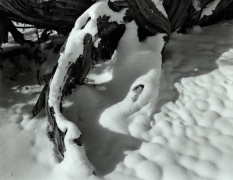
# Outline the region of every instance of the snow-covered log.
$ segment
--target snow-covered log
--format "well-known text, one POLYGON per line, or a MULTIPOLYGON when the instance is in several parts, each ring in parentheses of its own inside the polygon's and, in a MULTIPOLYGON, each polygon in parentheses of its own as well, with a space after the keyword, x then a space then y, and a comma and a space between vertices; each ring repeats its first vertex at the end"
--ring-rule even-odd
MULTIPOLYGON (((77 151, 77 159, 80 159, 79 154, 85 154, 82 144, 82 134, 76 125, 65 118, 62 114, 62 100, 64 96, 71 93, 71 89, 79 85, 85 85, 86 77, 92 65, 100 61, 114 61, 114 59, 121 60, 121 55, 118 51, 129 48, 125 45, 118 49, 119 44, 123 38, 125 43, 125 34, 130 31, 132 40, 135 44, 126 44, 133 47, 136 44, 146 45, 149 38, 156 38, 154 44, 158 43, 160 50, 157 54, 161 59, 157 59, 160 63, 162 60, 162 56, 164 46, 169 39, 170 33, 179 29, 181 31, 194 25, 208 25, 214 21, 205 21, 206 18, 210 20, 217 16, 220 16, 223 12, 222 7, 226 8, 230 6, 233 0, 210 0, 203 1, 199 0, 189 1, 184 0, 184 2, 179 4, 175 4, 171 1, 165 0, 164 2, 153 0, 128 0, 126 1, 108 1, 100 1, 93 5, 83 14, 76 21, 75 26, 72 30, 65 46, 64 51, 60 53, 60 57, 58 63, 53 72, 50 79, 46 84, 38 101, 32 112, 34 116, 40 111, 45 104, 51 128, 51 133, 55 140, 55 143, 61 155, 64 156, 64 160, 71 158, 69 153, 77 151), (189 12, 194 15, 189 17, 189 12)), ((139 84, 134 90, 137 95, 132 99, 135 103, 144 89, 144 85, 139 84)), ((81 159, 90 171, 89 162, 87 159, 81 159)))
MULTIPOLYGON (((152 43, 147 36, 151 36, 155 41, 152 46, 150 46, 153 55, 153 59, 144 59, 147 61, 154 62, 151 64, 157 64, 158 68, 161 69, 162 58, 162 50, 170 33, 170 25, 165 11, 160 2, 155 3, 151 1, 150 4, 156 13, 156 15, 148 11, 146 13, 135 1, 131 8, 137 7, 138 9, 136 13, 132 15, 132 8, 130 14, 126 14, 127 8, 122 8, 119 12, 115 12, 109 7, 109 3, 105 1, 100 1, 95 4, 80 17, 76 21, 75 26, 71 32, 63 51, 60 53, 60 57, 56 66, 55 67, 40 96, 37 103, 32 112, 33 116, 37 115, 42 108, 45 107, 50 125, 51 136, 55 139, 56 146, 62 156, 64 156, 64 160, 68 158, 70 153, 73 149, 77 149, 77 153, 85 152, 82 146, 82 134, 79 130, 78 127, 68 120, 62 115, 62 101, 63 97, 71 93, 71 90, 78 85, 84 85, 88 82, 86 78, 87 74, 94 63, 110 61, 114 64, 128 57, 121 57, 121 51, 126 51, 129 49, 144 47, 149 48, 148 44, 152 43), (142 39, 139 29, 141 28, 145 32, 142 39), (148 27, 144 28, 143 19, 148 23, 148 27), (105 11, 101 11, 102 7, 105 11), (130 16, 131 21, 127 16, 130 16), (154 57, 156 62, 153 61, 154 57), (163 17, 160 19, 157 17, 163 17)), ((132 90, 137 95, 133 98, 133 102, 137 101, 145 85, 140 85, 132 90)), ((132 56, 141 56, 140 51, 138 52, 133 52, 132 56)), ((143 7, 148 10, 149 6, 143 7)), ((158 75, 159 77, 160 71, 157 71, 158 75)))

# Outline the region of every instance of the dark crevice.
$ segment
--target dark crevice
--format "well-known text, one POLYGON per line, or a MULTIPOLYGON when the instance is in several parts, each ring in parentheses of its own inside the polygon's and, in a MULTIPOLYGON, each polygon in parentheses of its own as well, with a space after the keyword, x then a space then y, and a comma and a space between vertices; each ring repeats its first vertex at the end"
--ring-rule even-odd
POLYGON ((138 99, 144 88, 144 85, 139 85, 137 86, 132 90, 136 93, 135 94, 133 98, 132 97, 133 102, 136 102, 138 99))
POLYGON ((154 34, 150 32, 139 26, 137 30, 138 36, 139 41, 141 42, 145 40, 147 40, 145 39, 149 36, 154 36, 154 34))
POLYGON ((109 21, 110 17, 105 15, 103 16, 101 18, 101 16, 97 19, 97 23, 98 37, 101 39, 99 43, 95 54, 93 57, 95 57, 97 62, 98 62, 99 59, 107 60, 111 59, 112 56, 114 52, 118 45, 119 41, 124 33, 125 31, 125 24, 119 24, 115 21, 111 22, 109 21))
POLYGON ((83 144, 83 139, 81 134, 80 137, 78 139, 74 139, 74 141, 78 146, 82 146, 83 144))

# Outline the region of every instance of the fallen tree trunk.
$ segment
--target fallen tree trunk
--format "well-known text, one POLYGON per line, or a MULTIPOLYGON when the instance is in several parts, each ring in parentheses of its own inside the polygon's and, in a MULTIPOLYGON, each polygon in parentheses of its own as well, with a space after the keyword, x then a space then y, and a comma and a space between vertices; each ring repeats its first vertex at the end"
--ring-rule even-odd
POLYGON ((9 31, 12 35, 15 41, 16 42, 22 45, 26 43, 32 46, 33 46, 33 42, 29 41, 30 40, 25 40, 23 34, 17 30, 12 22, 9 18, 2 16, 2 18, 0 20, 0 45, 3 42, 4 43, 8 42, 8 33, 9 31))
POLYGON ((8 32, 10 32, 14 38, 15 42, 17 42, 22 45, 26 43, 32 44, 31 42, 24 39, 23 34, 19 32, 11 21, 21 22, 22 23, 31 24, 38 28, 51 29, 55 30, 59 33, 67 35, 71 30, 77 18, 87 9, 94 3, 90 0, 46 0, 48 1, 42 0, 26 0, 28 1, 22 0, 0 0, 0 44, 8 42, 8 32))
POLYGON ((5 16, 12 20, 19 22, 36 25, 36 27, 52 29, 56 30, 59 32, 69 33, 72 28, 77 18, 87 9, 94 3, 90 0, 46 0, 48 1, 42 0, 26 0, 28 1, 22 0, 0 0, 0 17, 5 16))
POLYGON ((215 0, 181 0, 177 1, 171 0, 164 0, 163 5, 165 9, 169 19, 171 26, 172 32, 178 30, 176 29, 180 29, 179 33, 180 32, 185 32, 186 29, 191 27, 195 25, 204 26, 208 26, 215 23, 219 22, 219 21, 231 19, 233 16, 233 0, 219 0, 221 1, 215 0))
MULTIPOLYGON (((141 1, 143 0, 120 0, 113 3, 109 2, 112 7, 111 9, 118 11, 125 7, 129 9, 130 14, 140 26, 139 33, 143 35, 139 40, 144 40, 148 36, 152 35, 156 32, 163 32, 168 33, 176 31, 178 28, 181 33, 186 32, 186 29, 196 25, 205 26, 213 24, 222 20, 225 20, 233 18, 233 0, 181 0, 177 1, 173 0, 164 0, 162 4, 167 14, 168 19, 163 16, 159 9, 155 8, 151 0, 141 1), (213 10, 207 6, 213 6, 214 3, 216 6, 213 10), (208 11, 210 15, 205 15, 205 11, 208 11)), ((31 24, 38 28, 51 29, 55 30, 63 34, 69 34, 77 18, 95 2, 91 0, 14 0, 0 0, 0 20, 5 22, 0 22, 0 44, 7 42, 6 33, 7 35, 10 28, 13 36, 16 42, 18 42, 22 45, 27 41, 23 39, 22 34, 18 32, 12 23, 9 23, 9 19, 14 21, 31 24)))
MULTIPOLYGON (((78 17, 95 2, 91 0, 29 0, 0 0, 0 15, 1 19, 4 16, 14 21, 30 24, 32 24, 37 27, 57 30, 58 32, 65 33, 69 33, 78 17)), ((201 13, 207 8, 209 4, 217 0, 181 0, 177 1, 171 0, 164 0, 163 5, 165 9, 169 19, 171 26, 171 30, 174 31, 179 28, 184 28, 189 27, 193 25, 199 25, 204 26, 212 24, 224 19, 228 19, 233 17, 233 0, 220 0, 216 7, 213 11, 213 15, 201 17, 201 13)), ((148 1, 120 0, 121 8, 127 6, 127 4, 130 4, 133 13, 138 11, 134 3, 139 5, 139 8, 145 6, 145 13, 150 11, 148 8, 150 4, 147 5, 148 1)), ((157 18, 163 18, 162 16, 160 17, 157 18)))

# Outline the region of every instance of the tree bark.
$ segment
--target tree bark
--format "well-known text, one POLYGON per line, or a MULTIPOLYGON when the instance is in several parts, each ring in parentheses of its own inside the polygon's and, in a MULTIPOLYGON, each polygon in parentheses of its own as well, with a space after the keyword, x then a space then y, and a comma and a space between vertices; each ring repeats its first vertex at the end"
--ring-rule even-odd
POLYGON ((12 20, 24 23, 31 24, 35 25, 36 27, 52 29, 57 30, 58 32, 69 33, 72 28, 77 18, 87 9, 93 4, 93 0, 51 0, 47 1, 43 0, 0 0, 0 19, 3 15, 12 20))
POLYGON ((4 43, 8 42, 8 33, 9 31, 12 35, 15 41, 16 42, 22 45, 26 43, 32 46, 33 46, 33 42, 29 41, 24 39, 24 37, 22 33, 18 31, 10 19, 6 17, 2 17, 0 20, 0 45, 3 42, 4 43))
MULTIPOLYGON (((118 3, 115 8, 121 9, 123 7, 129 8, 135 19, 144 29, 150 33, 165 31, 167 33, 172 32, 180 28, 180 32, 185 32, 185 29, 197 25, 204 26, 212 24, 225 19, 233 18, 233 0, 221 0, 211 16, 205 16, 200 19, 201 13, 206 6, 215 0, 163 0, 163 5, 168 16, 168 20, 162 16, 156 8, 153 8, 152 4, 151 0, 121 0, 119 1, 114 1, 118 3), (153 9, 153 14, 151 11, 153 9), (146 27, 150 30, 144 28, 146 27)), ((95 2, 92 0, 0 0, 0 19, 6 17, 11 20, 28 24, 32 24, 36 27, 56 30, 60 33, 67 34, 71 31, 77 18, 95 2)), ((6 34, 6 24, 4 25, 0 21, 0 32, 6 34)), ((0 36, 1 42, 7 41, 6 37, 3 34, 4 38, 0 36)), ((21 42, 25 42, 22 39, 21 42)))

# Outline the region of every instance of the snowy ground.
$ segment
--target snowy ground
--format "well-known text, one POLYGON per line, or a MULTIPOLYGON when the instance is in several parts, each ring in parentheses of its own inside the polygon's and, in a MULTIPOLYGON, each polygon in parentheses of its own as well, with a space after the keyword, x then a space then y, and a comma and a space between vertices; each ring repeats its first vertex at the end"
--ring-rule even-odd
MULTIPOLYGON (((83 134, 84 147, 88 158, 95 168, 97 177, 101 179, 112 180, 220 180, 233 180, 233 112, 233 34, 233 21, 230 21, 201 29, 197 26, 189 35, 172 34, 171 40, 166 47, 165 56, 165 63, 160 74, 160 60, 158 55, 160 51, 152 53, 150 47, 157 47, 149 41, 142 46, 137 47, 137 56, 129 57, 121 61, 107 62, 93 68, 88 77, 96 80, 97 86, 90 85, 78 87, 76 91, 64 101, 64 114, 66 118, 75 123, 83 134), (137 100, 134 103, 135 95, 134 88, 143 84, 144 88, 137 100)), ((36 71, 40 68, 41 72, 40 77, 51 70, 57 55, 50 50, 44 50, 48 55, 48 60, 40 66, 27 60, 21 61, 30 69, 20 74, 12 81, 9 77, 15 66, 10 60, 5 60, 4 67, 1 71, 0 94, 0 179, 25 180, 53 180, 71 180, 76 179, 75 172, 82 173, 71 164, 67 166, 55 155, 53 143, 48 139, 46 130, 48 123, 44 111, 32 120, 30 112, 42 88, 36 80, 36 71)), ((56 42, 58 37, 53 36, 50 40, 56 42)), ((15 45, 7 44, 4 49, 15 45)), ((89 178, 83 176, 84 180, 89 178)), ((129 26, 133 28, 133 23, 129 26)), ((78 163, 73 161, 73 165, 78 163)), ((128 42, 120 42, 124 44, 128 42)))

